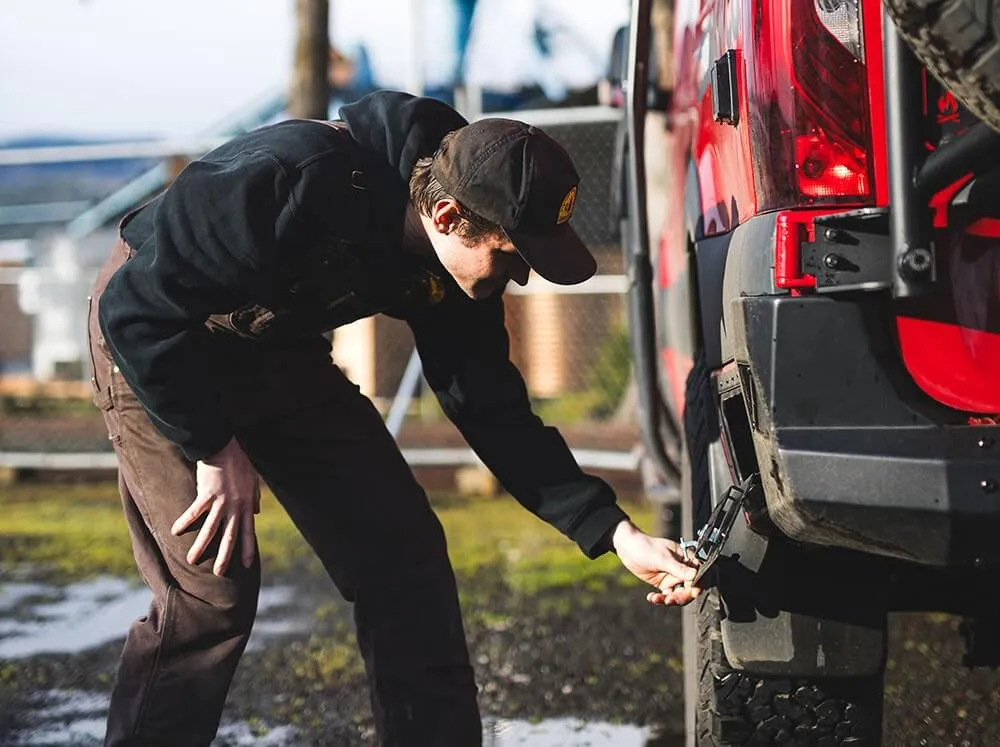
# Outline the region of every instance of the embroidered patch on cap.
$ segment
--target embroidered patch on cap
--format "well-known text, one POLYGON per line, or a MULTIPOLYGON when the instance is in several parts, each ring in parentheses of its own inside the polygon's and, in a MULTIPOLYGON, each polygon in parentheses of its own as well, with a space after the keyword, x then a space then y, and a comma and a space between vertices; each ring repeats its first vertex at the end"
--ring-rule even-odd
POLYGON ((562 224, 566 222, 571 218, 573 211, 577 194, 577 187, 575 186, 569 190, 561 204, 557 220, 557 224, 562 224))

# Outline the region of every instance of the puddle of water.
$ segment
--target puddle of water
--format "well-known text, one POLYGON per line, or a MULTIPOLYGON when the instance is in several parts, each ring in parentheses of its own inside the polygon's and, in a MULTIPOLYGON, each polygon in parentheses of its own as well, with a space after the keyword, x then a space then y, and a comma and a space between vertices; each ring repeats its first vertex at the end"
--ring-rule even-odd
MULTIPOLYGON (((108 700, 107 694, 55 690, 37 693, 32 701, 38 705, 25 714, 33 726, 8 734, 10 747, 97 747, 103 740, 108 700)), ((485 717, 483 747, 645 747, 651 735, 649 730, 642 727, 583 722, 577 719, 552 719, 534 723, 485 717)), ((240 722, 222 725, 213 747, 295 747, 297 735, 295 728, 285 725, 263 729, 240 722)))
MULTIPOLYGON (((0 659, 17 659, 43 653, 78 653, 114 640, 123 638, 133 620, 145 614, 149 606, 151 595, 145 587, 136 587, 122 579, 107 576, 63 587, 18 583, 0 584, 0 659), (3 614, 10 614, 16 607, 23 619, 3 618, 3 614)), ((259 621, 249 642, 257 648, 269 637, 305 630, 310 622, 307 617, 266 620, 266 614, 269 609, 286 606, 294 600, 294 589, 288 586, 262 588, 258 604, 259 621)))
POLYGON ((314 624, 313 612, 311 608, 307 610, 291 610, 287 608, 295 606, 296 590, 291 586, 262 587, 258 601, 258 612, 251 635, 247 645, 247 651, 254 651, 263 649, 269 640, 279 636, 305 632, 311 629, 314 624), (275 616, 269 616, 270 610, 282 610, 275 616))
POLYGON ((243 747, 244 745, 256 747, 291 747, 296 743, 292 741, 297 733, 291 726, 282 726, 271 729, 263 736, 255 733, 247 724, 240 724, 228 725, 220 729, 218 736, 212 745, 243 747))
POLYGON ((651 735, 648 729, 634 726, 587 722, 569 718, 545 720, 537 723, 499 719, 484 719, 484 747, 645 747, 651 735))
POLYGON ((88 747, 102 744, 105 730, 108 696, 104 694, 75 691, 52 690, 35 693, 30 703, 36 704, 36 708, 30 708, 27 714, 22 715, 31 727, 16 731, 7 736, 11 745, 27 747, 42 745, 49 747, 88 747))
POLYGON ((97 747, 102 744, 106 721, 102 718, 74 720, 70 723, 46 726, 42 728, 20 731, 11 735, 10 747, 80 747, 97 747))
POLYGON ((34 597, 40 597, 51 591, 51 588, 39 584, 19 583, 7 583, 0 585, 0 612, 11 610, 19 603, 23 600, 34 597))
MULTIPOLYGON (((35 700, 40 706, 30 712, 29 717, 37 726, 20 730, 8 735, 10 741, 4 742, 12 747, 97 747, 103 743, 108 699, 108 695, 82 692, 50 691, 37 694, 35 700)), ((295 744, 296 731, 291 726, 281 726, 267 729, 262 735, 262 730, 241 722, 222 726, 212 744, 216 747, 290 747, 295 744)))
MULTIPOLYGON (((149 594, 145 588, 135 588, 123 579, 103 577, 61 588, 51 587, 43 590, 44 597, 58 596, 60 601, 21 605, 22 609, 35 620, 5 620, 2 631, 4 636, 0 641, 0 659, 15 659, 42 653, 66 653, 83 651, 123 636, 132 620, 143 613, 148 606, 149 594)), ((39 594, 23 594, 20 601, 27 602, 39 594)))
POLYGON ((45 704, 33 712, 41 719, 63 719, 84 714, 99 714, 107 711, 108 696, 102 694, 73 691, 50 690, 36 694, 34 698, 34 702, 45 704))

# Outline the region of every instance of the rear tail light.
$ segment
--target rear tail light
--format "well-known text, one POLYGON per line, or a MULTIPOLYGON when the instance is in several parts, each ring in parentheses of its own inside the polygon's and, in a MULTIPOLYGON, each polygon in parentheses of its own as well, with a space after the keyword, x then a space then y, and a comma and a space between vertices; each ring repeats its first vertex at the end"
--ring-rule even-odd
POLYGON ((791 30, 794 67, 792 83, 797 95, 796 128, 796 161, 800 194, 810 205, 820 200, 864 199, 870 196, 868 112, 866 71, 861 46, 861 18, 857 2, 850 0, 793 0, 791 30))
POLYGON ((750 124, 757 157, 764 160, 756 170, 759 209, 853 204, 862 205, 873 203, 870 119, 860 0, 792 0, 787 4, 758 0, 755 10, 770 32, 755 39, 754 60, 748 83, 764 115, 750 124))

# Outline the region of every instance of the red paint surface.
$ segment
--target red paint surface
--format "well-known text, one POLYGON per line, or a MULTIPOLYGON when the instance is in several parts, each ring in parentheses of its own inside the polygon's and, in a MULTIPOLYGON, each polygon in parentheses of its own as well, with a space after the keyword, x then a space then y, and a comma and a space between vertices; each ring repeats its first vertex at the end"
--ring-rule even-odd
POLYGON ((956 325, 899 316, 897 320, 901 348, 906 365, 912 378, 922 390, 941 403, 959 410, 981 413, 1000 413, 1000 335, 977 331, 956 325))

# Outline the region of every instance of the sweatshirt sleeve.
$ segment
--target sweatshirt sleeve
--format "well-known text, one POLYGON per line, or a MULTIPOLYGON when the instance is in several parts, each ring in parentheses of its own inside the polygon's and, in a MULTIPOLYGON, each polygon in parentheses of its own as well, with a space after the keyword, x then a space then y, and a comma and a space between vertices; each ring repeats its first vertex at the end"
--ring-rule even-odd
POLYGON ((267 152, 250 152, 231 159, 196 161, 183 170, 171 187, 150 208, 156 211, 151 235, 112 277, 99 303, 99 322, 115 363, 158 429, 193 461, 215 454, 230 440, 232 433, 219 405, 210 348, 202 344, 207 333, 204 321, 212 314, 229 312, 263 293, 261 285, 276 261, 278 238, 292 211, 286 175, 277 160, 267 152))
POLYGON ((508 492, 526 508, 576 542, 588 557, 596 557, 610 549, 610 530, 628 516, 616 503, 613 489, 600 478, 583 473, 558 430, 543 424, 533 412, 522 375, 509 359, 509 341, 504 322, 502 295, 475 302, 456 292, 411 322, 425 377, 451 421, 508 492))

